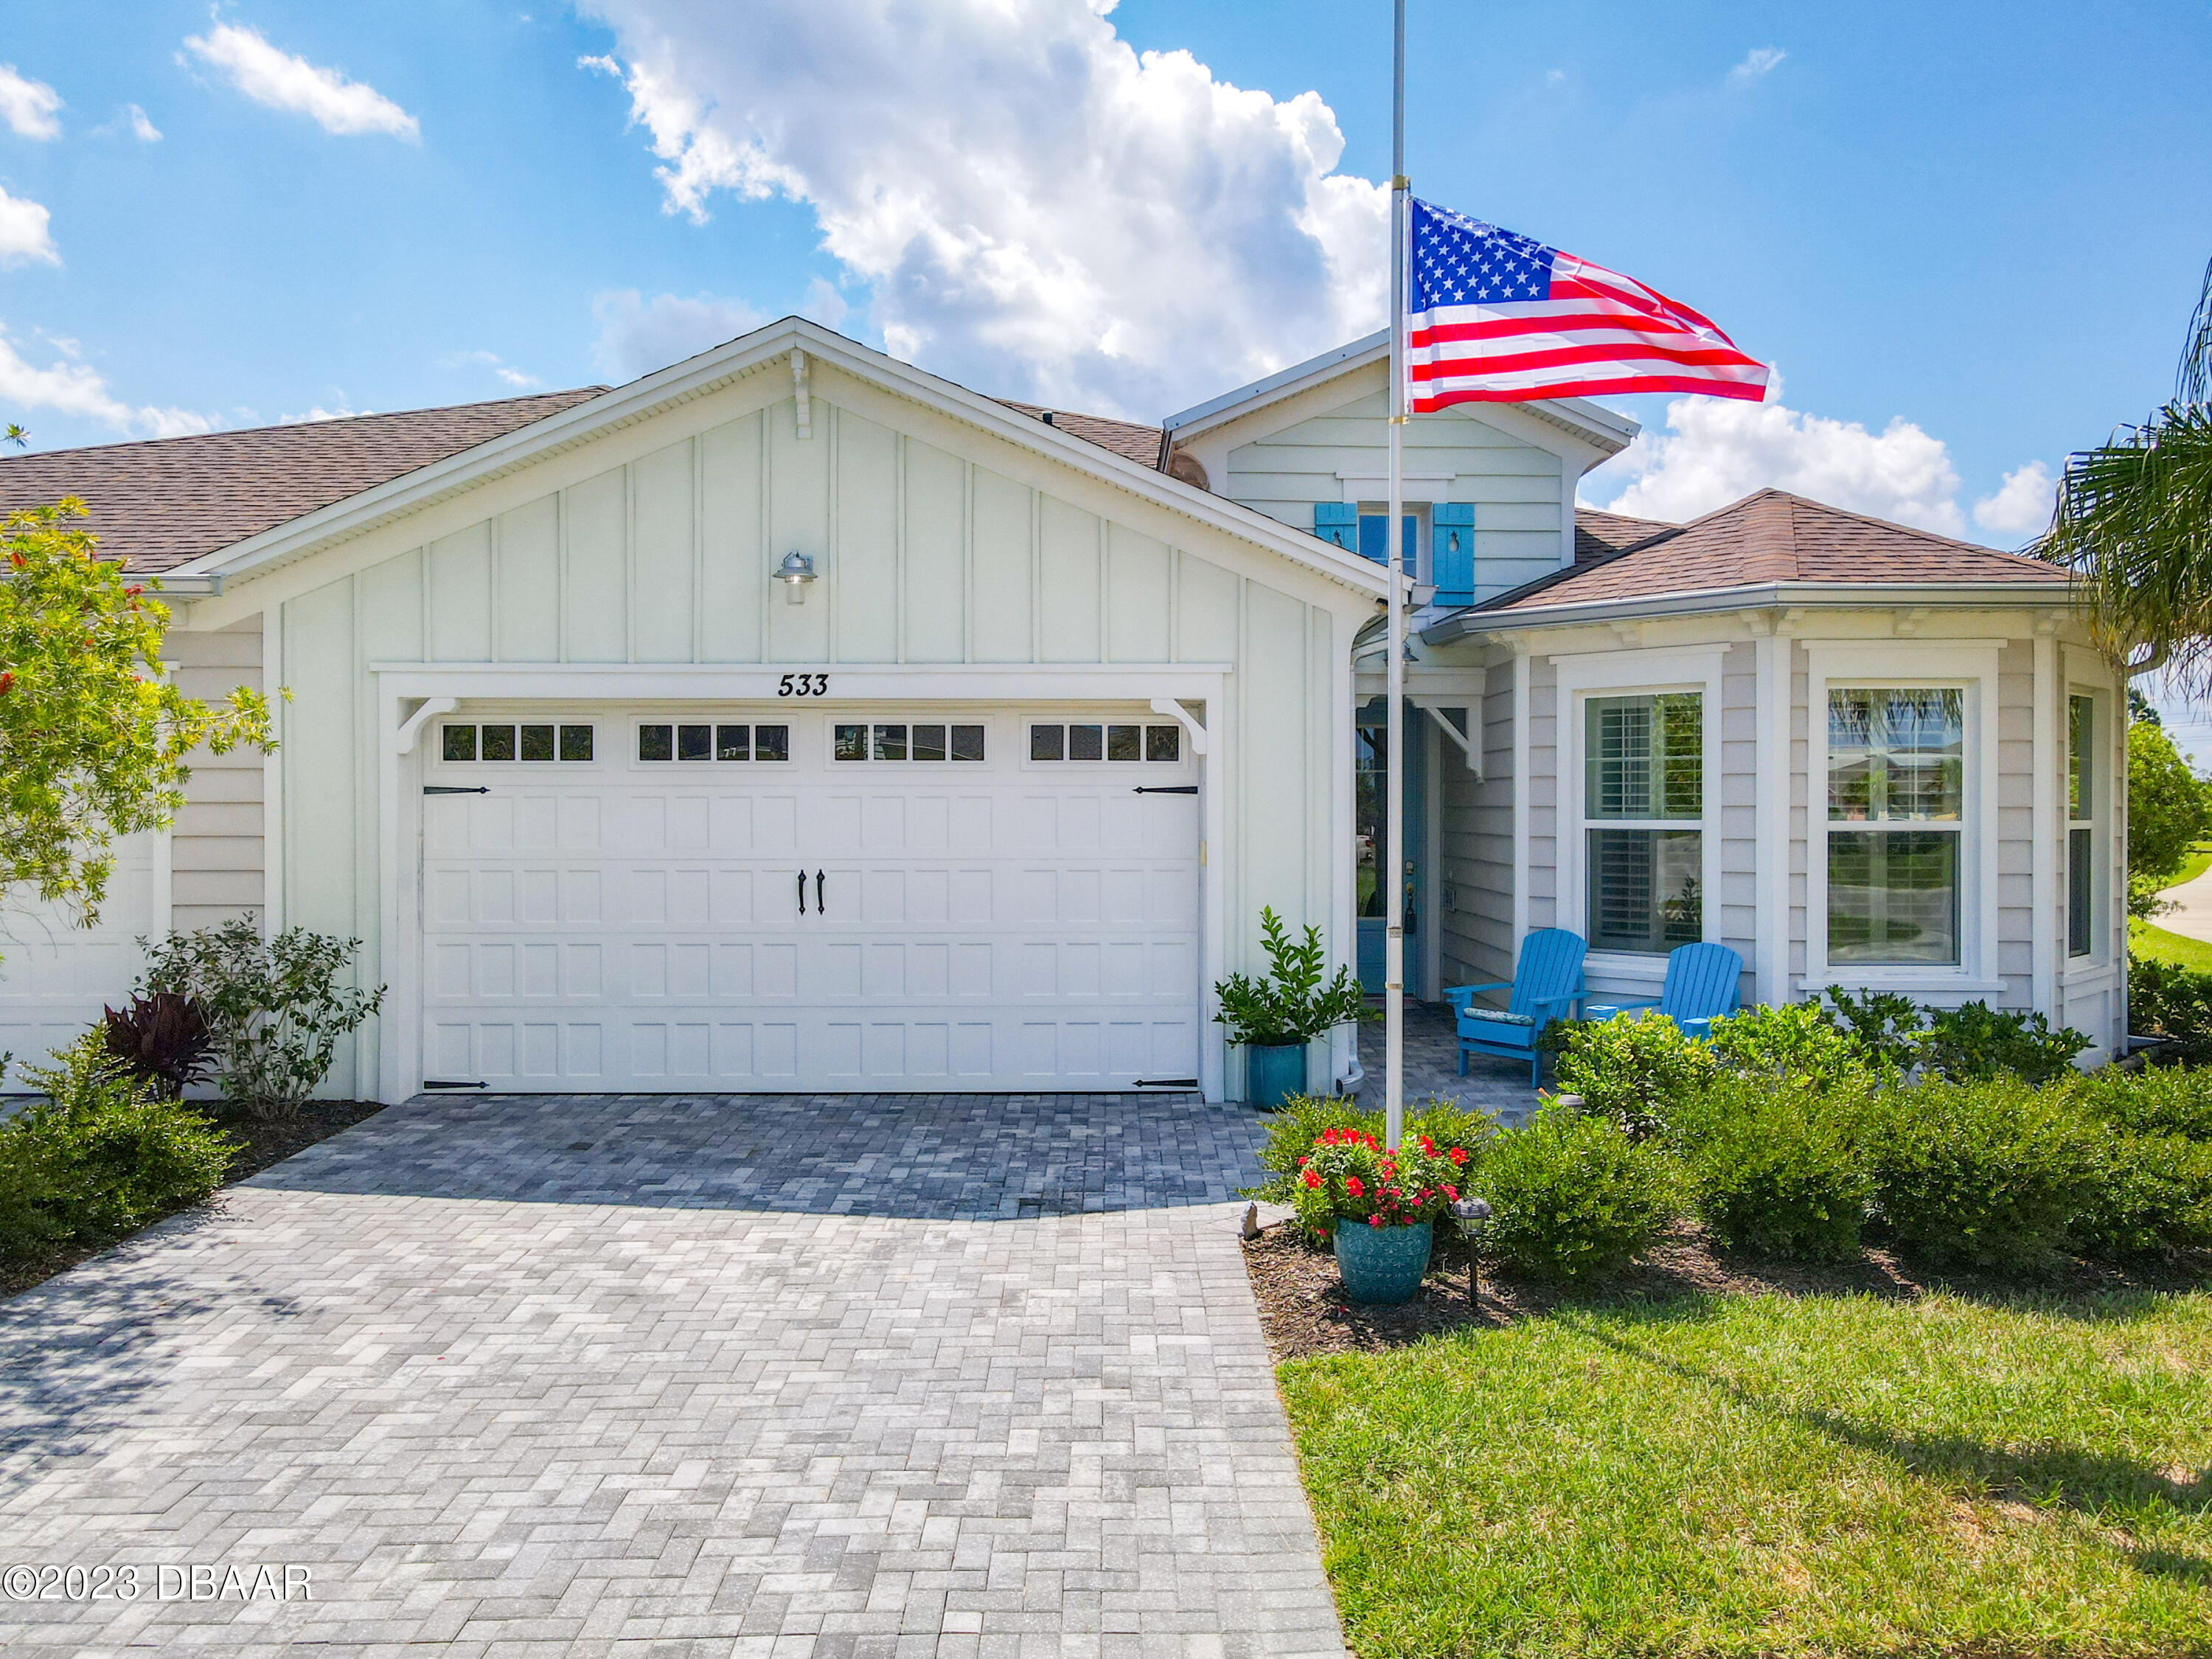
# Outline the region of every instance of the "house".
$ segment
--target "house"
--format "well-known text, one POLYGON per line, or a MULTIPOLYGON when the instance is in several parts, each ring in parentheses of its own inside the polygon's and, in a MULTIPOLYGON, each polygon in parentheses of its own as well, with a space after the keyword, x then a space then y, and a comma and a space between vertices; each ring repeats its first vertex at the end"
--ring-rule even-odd
MULTIPOLYGON (((2123 1030, 2122 688, 2087 644, 2052 568, 1767 492, 1680 527, 1577 509, 1578 480, 1634 436, 1626 418, 1574 398, 1419 416, 1407 427, 1405 500, 1420 583, 1407 675, 1408 867, 1380 870, 1384 365, 1381 334, 1148 426, 994 400, 790 319, 622 387, 0 459, 0 505, 83 495, 106 550, 164 582, 174 673, 204 696, 240 684, 289 689, 276 754, 209 759, 172 831, 134 841, 96 928, 18 913, 0 947, 0 1046, 38 1054, 128 989, 138 934, 240 915, 362 939, 362 972, 391 988, 326 1086, 390 1100, 438 1087, 529 1091, 1242 1089, 1209 988, 1259 961, 1260 908, 1322 927, 1334 957, 1372 972, 1382 878, 1407 883, 1412 990, 1506 975, 1521 932, 1555 923, 1588 933, 1594 989, 1645 990, 1680 939, 1721 939, 1744 956, 1747 995, 1778 1001, 1841 983, 2046 1010, 2110 1048, 2123 1030)), ((1343 1036, 1316 1046, 1316 1085, 1353 1063, 1343 1036)))

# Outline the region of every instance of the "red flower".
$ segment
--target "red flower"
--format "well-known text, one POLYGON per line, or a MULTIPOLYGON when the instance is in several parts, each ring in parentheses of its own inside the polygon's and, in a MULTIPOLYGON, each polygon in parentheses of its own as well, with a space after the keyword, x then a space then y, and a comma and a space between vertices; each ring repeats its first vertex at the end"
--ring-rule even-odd
POLYGON ((1447 1183, 1442 1189, 1449 1200, 1456 1202, 1459 1195, 1457 1187, 1447 1183))
POLYGON ((1468 1155, 1463 1148, 1454 1146, 1449 1151, 1448 1155, 1451 1162, 1455 1165, 1463 1165, 1468 1155))
POLYGON ((1424 1154, 1431 1157, 1435 1156, 1435 1148, 1432 1139, 1426 1136, 1422 1136, 1420 1142, 1421 1149, 1424 1154))
POLYGON ((12 690, 14 680, 12 672, 0 671, 0 696, 3 696, 12 690))
POLYGON ((1322 1184, 1322 1179, 1317 1172, 1307 1170, 1303 1177, 1304 1184, 1310 1188, 1319 1188, 1322 1184))
POLYGON ((1360 1179, 1355 1176, 1346 1176, 1346 1190, 1352 1196, 1357 1197, 1364 1195, 1365 1189, 1360 1179))
POLYGON ((1372 1227, 1382 1227, 1384 1224, 1382 1215, 1377 1214, 1369 1217, 1369 1224, 1372 1227))

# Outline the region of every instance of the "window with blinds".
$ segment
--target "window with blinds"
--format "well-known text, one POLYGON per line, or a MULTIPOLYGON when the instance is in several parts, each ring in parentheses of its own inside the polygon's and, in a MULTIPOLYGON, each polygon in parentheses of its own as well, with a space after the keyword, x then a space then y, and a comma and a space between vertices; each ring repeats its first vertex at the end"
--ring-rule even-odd
POLYGON ((1583 823, 1587 888, 1586 925, 1589 945, 1601 951, 1660 954, 1703 938, 1702 890, 1705 786, 1702 696, 1695 691, 1586 698, 1583 704, 1584 757, 1583 823))
POLYGON ((1828 961, 1834 964, 1947 966, 1960 963, 1960 868, 1965 820, 1963 691, 1957 688, 1838 688, 1829 690, 1826 834, 1828 961))

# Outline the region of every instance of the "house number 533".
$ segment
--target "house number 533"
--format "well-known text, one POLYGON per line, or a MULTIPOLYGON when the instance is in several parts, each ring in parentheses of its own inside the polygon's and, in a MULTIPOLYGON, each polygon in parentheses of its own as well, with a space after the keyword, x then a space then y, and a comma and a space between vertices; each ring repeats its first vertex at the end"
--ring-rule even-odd
POLYGON ((778 697, 812 697, 826 696, 829 690, 829 676, 822 673, 783 674, 779 680, 777 692, 778 697))

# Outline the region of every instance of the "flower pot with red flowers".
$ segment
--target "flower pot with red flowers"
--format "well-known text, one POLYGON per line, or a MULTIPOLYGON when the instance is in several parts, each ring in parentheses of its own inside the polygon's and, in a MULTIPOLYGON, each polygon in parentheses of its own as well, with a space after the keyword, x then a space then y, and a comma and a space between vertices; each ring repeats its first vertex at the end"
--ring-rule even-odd
POLYGON ((1375 1138, 1354 1128, 1326 1129, 1299 1164, 1295 1204, 1300 1222, 1313 1234, 1331 1239, 1346 1297, 1356 1303, 1390 1304, 1403 1303, 1417 1294, 1428 1266, 1435 1223, 1458 1198, 1470 1154, 1461 1146, 1443 1146, 1425 1135, 1403 1143, 1395 1152, 1383 1147, 1375 1138))

